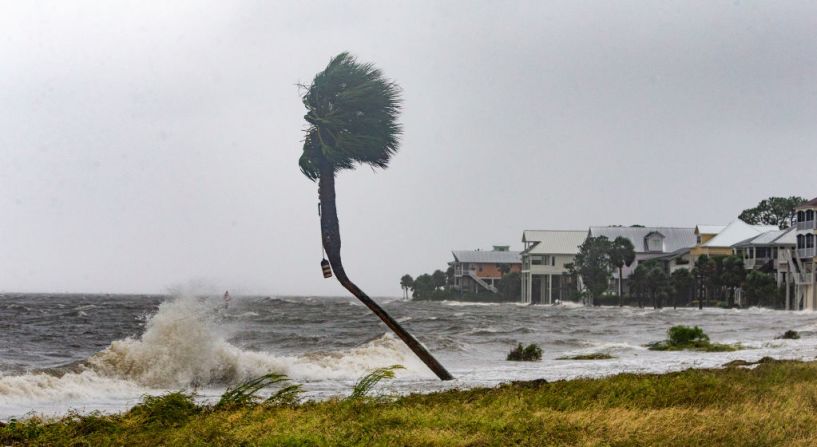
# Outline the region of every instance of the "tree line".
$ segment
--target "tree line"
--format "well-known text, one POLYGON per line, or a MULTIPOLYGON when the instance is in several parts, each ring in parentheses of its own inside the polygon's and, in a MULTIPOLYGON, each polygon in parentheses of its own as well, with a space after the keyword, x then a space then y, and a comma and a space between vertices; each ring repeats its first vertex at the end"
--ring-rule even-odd
POLYGON ((510 272, 510 266, 500 266, 502 277, 496 285, 497 293, 486 292, 474 293, 454 289, 454 267, 448 267, 445 272, 438 269, 431 274, 425 273, 414 278, 408 274, 403 275, 400 280, 400 284, 405 299, 422 300, 432 300, 436 301, 447 300, 488 301, 519 301, 521 297, 521 280, 519 272, 510 272))
MULTIPOLYGON (((639 263, 628 279, 628 301, 642 307, 650 304, 656 309, 670 304, 674 307, 691 305, 696 301, 700 309, 705 304, 721 304, 727 307, 735 307, 737 291, 741 290, 743 294, 742 304, 746 306, 756 306, 760 305, 779 306, 781 293, 777 286, 775 278, 770 274, 759 271, 746 272, 742 257, 733 256, 699 256, 691 269, 681 268, 669 273, 667 265, 663 261, 650 260, 639 263)), ((569 266, 569 272, 582 278, 588 297, 588 304, 597 304, 600 299, 608 295, 613 271, 619 271, 619 277, 623 276, 623 267, 632 265, 635 257, 631 243, 625 238, 619 237, 612 241, 603 236, 589 238, 581 245, 574 264, 569 266)), ((617 299, 619 305, 623 305, 625 297, 622 285, 619 280, 617 299)))

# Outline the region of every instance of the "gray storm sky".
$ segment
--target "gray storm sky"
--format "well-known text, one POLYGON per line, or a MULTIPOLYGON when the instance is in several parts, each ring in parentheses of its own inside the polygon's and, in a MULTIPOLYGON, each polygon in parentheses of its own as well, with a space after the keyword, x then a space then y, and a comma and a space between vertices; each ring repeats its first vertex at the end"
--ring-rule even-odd
POLYGON ((452 250, 507 244, 519 249, 522 229, 586 229, 589 225, 634 224, 673 226, 728 223, 743 209, 770 195, 817 196, 817 3, 789 1, 577 2, 334 1, 262 2, 5 2, 0 3, 0 268, 0 291, 162 292, 179 285, 271 294, 344 294, 336 282, 321 279, 317 187, 298 172, 304 113, 296 83, 307 83, 334 55, 345 50, 377 65, 404 88, 404 136, 400 152, 385 172, 362 168, 340 174, 337 185, 344 260, 351 278, 373 295, 399 295, 399 277, 445 267, 452 250))

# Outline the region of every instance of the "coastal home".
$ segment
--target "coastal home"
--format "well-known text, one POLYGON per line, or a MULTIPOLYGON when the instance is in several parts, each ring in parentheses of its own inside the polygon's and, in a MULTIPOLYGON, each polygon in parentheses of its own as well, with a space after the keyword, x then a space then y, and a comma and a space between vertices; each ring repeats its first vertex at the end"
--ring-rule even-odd
POLYGON ((791 264, 795 286, 795 309, 817 310, 817 272, 817 234, 817 197, 795 208, 795 219, 794 226, 796 233, 796 247, 791 264))
MULTIPOLYGON (((635 248, 636 258, 632 265, 623 269, 623 279, 628 278, 640 262, 654 259, 667 262, 671 261, 679 267, 685 268, 689 261, 688 250, 696 245, 695 228, 662 227, 631 227, 610 226, 606 227, 591 227, 588 234, 589 237, 605 236, 611 241, 619 237, 628 238, 635 248)), ((622 280, 618 276, 619 272, 615 270, 613 277, 615 282, 622 280)), ((611 284, 612 290, 617 290, 617 284, 611 284)))
POLYGON ((724 227, 714 226, 697 226, 695 232, 696 240, 696 244, 690 251, 690 257, 693 264, 700 256, 705 255, 710 257, 715 256, 729 256, 733 254, 733 246, 741 242, 768 232, 780 229, 774 225, 751 225, 739 219, 737 219, 724 227), (719 230, 716 234, 714 230, 719 230))
MULTIPOLYGON (((784 249, 793 249, 796 243, 794 228, 782 229, 784 230, 777 229, 754 236, 733 245, 733 254, 742 257, 746 270, 759 270, 764 272, 777 274, 780 269, 779 261, 779 250, 784 249)), ((783 281, 778 277, 778 284, 783 281)))
POLYGON ((454 288, 463 292, 475 293, 484 292, 497 293, 496 285, 502 277, 504 272, 521 272, 521 259, 519 251, 510 251, 508 246, 494 246, 492 250, 464 250, 452 251, 454 260, 448 264, 453 267, 454 275, 454 288))
POLYGON ((568 279, 566 265, 574 262, 579 247, 587 237, 587 231, 539 230, 524 230, 522 240, 525 248, 521 253, 522 266, 521 273, 521 302, 531 304, 549 304, 566 299, 573 292, 578 291, 578 285, 568 279))

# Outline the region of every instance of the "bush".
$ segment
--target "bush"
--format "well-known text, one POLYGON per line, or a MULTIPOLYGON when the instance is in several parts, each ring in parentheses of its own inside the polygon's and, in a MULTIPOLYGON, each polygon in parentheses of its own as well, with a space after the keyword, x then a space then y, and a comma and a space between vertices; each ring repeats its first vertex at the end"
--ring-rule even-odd
POLYGON ((646 345, 650 350, 663 351, 691 350, 709 352, 728 352, 740 349, 740 345, 731 345, 711 343, 708 336, 702 329, 697 326, 692 327, 679 325, 671 327, 668 331, 668 339, 662 341, 650 343, 646 345))
POLYGON ((537 344, 530 344, 525 347, 520 343, 507 355, 506 361, 536 361, 541 360, 543 351, 537 344))
POLYGON ((698 342, 708 342, 709 338, 700 327, 696 326, 692 327, 679 325, 671 327, 668 331, 668 338, 671 344, 683 345, 698 342))

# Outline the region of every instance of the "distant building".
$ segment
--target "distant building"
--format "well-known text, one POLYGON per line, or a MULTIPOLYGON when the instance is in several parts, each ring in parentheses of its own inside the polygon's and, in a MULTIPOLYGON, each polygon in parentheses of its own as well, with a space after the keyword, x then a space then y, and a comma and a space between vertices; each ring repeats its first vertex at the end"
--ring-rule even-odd
POLYGON ((796 247, 792 261, 793 278, 795 285, 795 309, 817 310, 817 197, 795 208, 796 215, 794 225, 796 233, 796 247))
MULTIPOLYGON (((630 240, 634 247, 636 255, 635 260, 630 267, 624 266, 622 273, 623 279, 628 278, 640 263, 651 260, 661 261, 669 265, 669 271, 674 270, 673 266, 688 268, 688 254, 690 249, 696 245, 696 236, 694 228, 664 227, 591 227, 587 236, 594 237, 604 236, 611 241, 620 236, 630 240)), ((618 269, 613 272, 614 283, 620 281, 618 269)), ((617 284, 611 284, 611 290, 617 290, 617 284)))
POLYGON ((578 285, 567 278, 567 271, 566 264, 573 263, 581 245, 587 237, 587 231, 531 230, 524 230, 522 240, 525 248, 521 253, 522 264, 521 277, 521 302, 532 304, 551 304, 558 300, 568 299, 570 293, 578 290, 578 285))
POLYGON ((741 242, 768 232, 779 230, 778 226, 772 225, 751 225, 739 219, 736 219, 729 224, 722 227, 718 226, 700 225, 695 229, 696 243, 694 247, 690 250, 691 261, 694 263, 700 256, 705 255, 710 257, 715 256, 729 256, 733 254, 733 246, 741 242))
POLYGON ((503 271, 512 272, 521 272, 521 259, 519 251, 509 251, 509 246, 494 246, 492 250, 463 250, 451 251, 454 259, 449 265, 453 266, 454 276, 454 288, 464 292, 476 293, 485 291, 497 293, 496 285, 503 276, 503 271))

